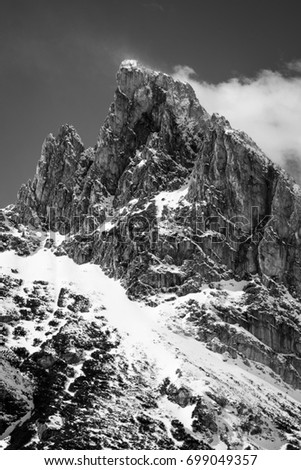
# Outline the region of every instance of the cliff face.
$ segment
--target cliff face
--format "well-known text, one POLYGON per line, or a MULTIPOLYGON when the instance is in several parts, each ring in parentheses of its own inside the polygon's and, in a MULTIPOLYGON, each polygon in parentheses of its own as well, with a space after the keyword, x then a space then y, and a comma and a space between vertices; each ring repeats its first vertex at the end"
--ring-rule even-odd
POLYGON ((78 215, 86 215, 98 202, 105 191, 98 178, 97 169, 93 164, 95 159, 94 153, 92 149, 85 150, 80 138, 75 129, 69 125, 63 125, 56 139, 51 133, 44 141, 41 154, 33 180, 22 186, 18 195, 17 209, 19 216, 16 221, 31 224, 35 227, 46 226, 54 230, 59 230, 64 233, 78 229, 75 225, 78 215))
MULTIPOLYGON (((34 178, 20 189, 17 204, 0 213, 1 234, 0 251, 14 250, 18 255, 27 256, 40 246, 57 256, 67 255, 79 264, 90 262, 100 266, 105 273, 120 280, 130 299, 140 299, 155 310, 164 308, 180 330, 191 336, 210 353, 217 353, 243 363, 243 367, 267 367, 271 376, 296 388, 301 389, 301 325, 300 321, 301 271, 300 249, 301 237, 301 190, 282 170, 274 165, 244 132, 232 129, 227 120, 215 114, 210 116, 197 101, 194 91, 189 85, 173 80, 170 76, 144 68, 134 61, 124 61, 117 74, 117 87, 113 101, 94 148, 85 149, 75 129, 68 125, 62 126, 57 137, 50 135, 46 138, 34 178)), ((40 355, 26 356, 25 367, 36 370, 36 362, 43 370, 38 377, 43 387, 55 377, 44 379, 45 372, 40 362, 45 359, 53 374, 57 368, 66 375, 68 362, 54 336, 42 344, 40 355), (53 362, 48 353, 48 348, 57 359, 53 362)), ((196 395, 190 396, 183 384, 179 388, 167 381, 162 389, 171 402, 182 403, 184 407, 195 405, 196 431, 202 429, 202 420, 205 416, 213 433, 216 426, 209 411, 196 395)), ((54 323, 63 318, 76 319, 69 313, 78 308, 75 293, 70 304, 64 304, 65 291, 58 299, 59 309, 54 312, 54 323)), ((85 384, 93 404, 95 390, 101 386, 102 379, 89 369, 89 360, 84 373, 93 376, 97 384, 93 389, 85 384)), ((80 378, 75 378, 76 400, 81 400, 82 387, 80 378)), ((129 380, 125 365, 120 373, 124 381, 129 380)), ((165 448, 174 445, 161 433, 165 448)), ((177 435, 183 431, 177 422, 172 432, 177 435)), ((95 347, 93 327, 89 334, 95 347)), ((34 311, 32 319, 43 314, 34 311)), ((105 360, 92 356, 101 364, 105 360)), ((117 375, 114 385, 119 390, 117 375)), ((9 317, 8 324, 16 321, 9 317)))

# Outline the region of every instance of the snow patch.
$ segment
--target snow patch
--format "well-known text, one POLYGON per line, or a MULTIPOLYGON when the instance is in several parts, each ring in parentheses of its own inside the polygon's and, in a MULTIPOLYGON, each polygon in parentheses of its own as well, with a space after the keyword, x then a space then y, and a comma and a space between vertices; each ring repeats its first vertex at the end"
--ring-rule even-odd
POLYGON ((180 188, 176 190, 171 192, 165 191, 160 192, 159 194, 154 197, 157 208, 157 216, 159 220, 162 218, 162 214, 164 206, 167 206, 168 208, 175 209, 177 208, 181 200, 187 195, 188 189, 188 184, 185 184, 180 188))

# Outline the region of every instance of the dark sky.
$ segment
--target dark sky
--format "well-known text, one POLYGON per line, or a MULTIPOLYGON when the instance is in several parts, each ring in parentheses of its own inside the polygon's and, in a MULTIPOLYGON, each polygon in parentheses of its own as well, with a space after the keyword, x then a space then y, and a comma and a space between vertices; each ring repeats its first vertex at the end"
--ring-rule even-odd
POLYGON ((48 133, 52 132, 56 134, 61 124, 69 123, 75 126, 87 147, 95 144, 98 132, 112 100, 115 84, 115 74, 122 59, 134 57, 147 65, 171 73, 175 64, 187 65, 193 68, 202 80, 215 83, 237 76, 253 76, 261 69, 281 70, 285 63, 301 58, 300 23, 301 9, 299 0, 274 1, 266 0, 45 0, 1 0, 0 29, 0 55, 1 59, 0 82, 1 158, 0 206, 14 202, 19 186, 33 176, 43 140, 48 133))

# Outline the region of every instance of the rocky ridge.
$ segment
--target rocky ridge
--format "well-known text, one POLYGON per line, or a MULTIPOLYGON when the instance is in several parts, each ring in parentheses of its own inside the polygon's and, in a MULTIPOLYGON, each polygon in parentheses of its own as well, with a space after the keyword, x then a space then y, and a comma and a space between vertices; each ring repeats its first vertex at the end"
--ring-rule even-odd
POLYGON ((182 286, 197 290, 200 282, 250 274, 259 274, 265 286, 275 281, 288 287, 293 294, 300 295, 299 233, 300 229, 300 190, 286 174, 269 160, 246 134, 232 129, 228 121, 216 115, 209 116, 199 104, 191 87, 161 73, 151 71, 131 61, 122 63, 117 76, 117 90, 107 118, 101 130, 95 148, 85 150, 79 136, 72 126, 64 125, 56 138, 48 136, 43 144, 41 157, 34 180, 21 188, 15 209, 17 222, 43 227, 50 225, 51 229, 72 236, 71 244, 66 243, 68 253, 78 262, 94 261, 107 269, 110 274, 123 279, 131 294, 140 296, 142 288, 140 279, 145 277, 148 294, 165 287, 174 287, 181 292, 182 286), (171 276, 169 265, 182 266, 186 268, 181 276, 171 276), (143 256, 144 272, 137 274, 135 264, 143 256), (156 279, 154 268, 160 268, 160 279, 156 279))

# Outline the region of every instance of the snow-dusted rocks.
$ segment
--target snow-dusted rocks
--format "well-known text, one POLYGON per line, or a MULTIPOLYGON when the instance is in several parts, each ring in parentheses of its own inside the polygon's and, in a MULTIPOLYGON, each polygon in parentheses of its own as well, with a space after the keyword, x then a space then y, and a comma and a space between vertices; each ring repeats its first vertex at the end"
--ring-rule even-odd
MULTIPOLYGON (((247 359, 255 338, 247 330, 232 323, 251 300, 243 297, 253 295, 257 287, 251 283, 230 281, 203 287, 201 292, 180 297, 162 294, 161 303, 155 308, 136 301, 130 301, 118 282, 107 277, 97 266, 90 264, 77 265, 65 256, 57 257, 50 251, 41 249, 31 256, 31 269, 27 269, 29 259, 19 257, 8 251, 0 255, 0 263, 5 277, 6 293, 4 305, 8 308, 13 307, 20 317, 7 323, 5 347, 1 352, 3 360, 8 361, 15 377, 22 378, 22 395, 28 393, 27 386, 33 387, 33 400, 16 417, 12 429, 10 418, 3 424, 7 427, 3 446, 9 449, 91 449, 95 448, 164 449, 180 448, 187 449, 230 448, 279 448, 287 444, 298 446, 300 419, 300 392, 284 382, 259 356, 247 359), (74 299, 89 299, 90 304, 81 311, 71 307, 74 299), (234 327, 237 333, 232 332, 233 342, 227 342, 228 335, 219 335, 228 327, 234 327), (215 339, 201 337, 202 332, 216 335, 215 339), (219 337, 220 349, 213 347, 219 337), (204 320, 216 316, 213 323, 204 320), (241 345, 234 343, 239 338, 241 345)), ((281 307, 293 306, 288 296, 281 307)), ((4 373, 2 378, 9 383, 9 374, 4 373)), ((10 408, 5 408, 6 417, 10 408)))

